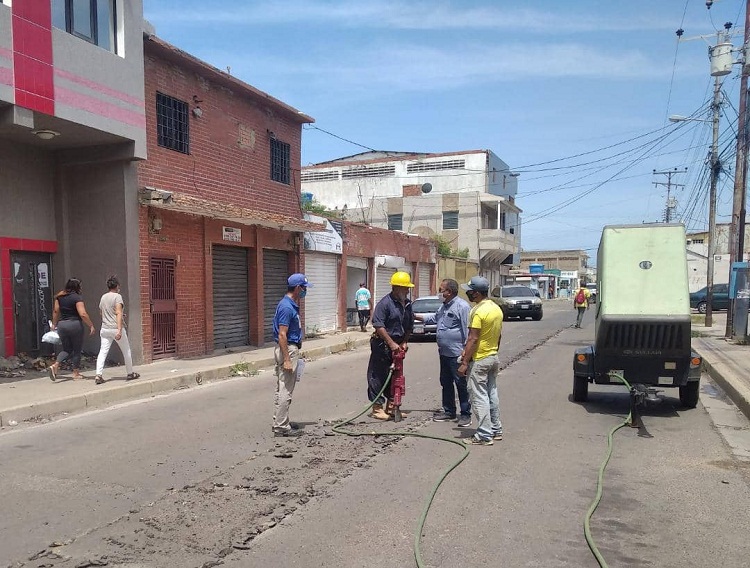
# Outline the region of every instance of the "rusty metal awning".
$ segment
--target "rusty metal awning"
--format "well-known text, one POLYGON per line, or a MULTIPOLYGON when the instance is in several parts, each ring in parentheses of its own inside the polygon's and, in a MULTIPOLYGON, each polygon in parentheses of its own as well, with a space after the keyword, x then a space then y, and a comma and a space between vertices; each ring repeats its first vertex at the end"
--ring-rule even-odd
POLYGON ((308 232, 325 231, 326 225, 304 220, 277 213, 253 210, 226 203, 221 203, 191 196, 185 194, 154 189, 148 187, 139 191, 139 202, 143 205, 176 212, 212 218, 250 226, 254 225, 294 232, 308 232))
POLYGON ((508 270, 513 261, 513 253, 506 250, 499 249, 495 249, 487 252, 480 260, 480 267, 489 270, 508 270))

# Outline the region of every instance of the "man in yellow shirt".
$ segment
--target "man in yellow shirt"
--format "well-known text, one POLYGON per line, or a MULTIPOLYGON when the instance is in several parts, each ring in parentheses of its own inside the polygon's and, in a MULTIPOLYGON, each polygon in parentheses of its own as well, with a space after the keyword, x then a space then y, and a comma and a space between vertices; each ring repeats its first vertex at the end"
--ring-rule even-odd
POLYGON ((502 425, 500 419, 497 380, 499 365, 497 355, 501 338, 503 314, 499 306, 488 298, 489 282, 485 277, 475 276, 466 284, 461 284, 469 300, 475 304, 469 315, 469 333, 458 370, 459 376, 467 376, 471 400, 471 407, 478 425, 475 434, 464 441, 471 445, 493 445, 494 440, 502 440, 502 425))
POLYGON ((581 327, 584 315, 589 306, 589 299, 591 295, 590 291, 582 284, 574 296, 574 308, 578 310, 575 328, 579 328, 581 327))

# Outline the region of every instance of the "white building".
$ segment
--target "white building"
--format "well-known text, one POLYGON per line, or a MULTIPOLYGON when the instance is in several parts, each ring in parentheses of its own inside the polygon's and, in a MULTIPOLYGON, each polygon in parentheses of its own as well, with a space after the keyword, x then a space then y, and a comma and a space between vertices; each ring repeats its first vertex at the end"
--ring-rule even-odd
MULTIPOLYGON (((688 274, 690 292, 698 291, 707 285, 708 251, 708 232, 696 232, 686 234, 688 274)), ((731 227, 729 224, 716 224, 716 238, 714 260, 714 284, 728 284, 730 267, 729 260, 729 235, 731 227)), ((746 225, 744 251, 743 257, 745 261, 750 261, 750 236, 748 232, 750 226, 746 225)))
POLYGON ((512 173, 507 165, 488 149, 434 154, 399 152, 367 152, 302 168, 302 192, 315 201, 330 208, 344 211, 347 219, 431 238, 439 235, 455 251, 468 250, 468 258, 479 262, 481 271, 493 285, 504 283, 512 263, 517 263, 520 244, 520 209, 514 204, 517 191, 517 175, 512 173))

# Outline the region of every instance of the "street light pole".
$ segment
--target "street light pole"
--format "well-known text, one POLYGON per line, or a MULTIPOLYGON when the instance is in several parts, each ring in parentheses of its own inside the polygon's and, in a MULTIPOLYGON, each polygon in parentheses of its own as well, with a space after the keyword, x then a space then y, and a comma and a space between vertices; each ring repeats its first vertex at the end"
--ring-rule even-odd
POLYGON ((718 155, 719 124, 720 118, 720 99, 721 77, 716 75, 715 80, 713 101, 712 105, 713 117, 712 121, 713 131, 711 155, 710 159, 711 171, 709 202, 709 225, 707 249, 708 249, 706 303, 705 327, 712 327, 712 310, 716 240, 716 216, 717 182, 721 167, 718 155))

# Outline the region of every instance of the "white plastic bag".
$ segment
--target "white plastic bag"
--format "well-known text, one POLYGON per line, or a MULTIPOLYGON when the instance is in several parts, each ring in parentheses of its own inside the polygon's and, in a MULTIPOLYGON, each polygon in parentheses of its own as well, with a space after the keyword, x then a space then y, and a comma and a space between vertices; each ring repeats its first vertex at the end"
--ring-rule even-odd
POLYGON ((61 344, 61 340, 57 331, 47 331, 42 337, 41 341, 45 343, 56 344, 61 344))
POLYGON ((296 372, 296 382, 300 381, 303 375, 305 366, 305 360, 301 358, 299 358, 297 363, 296 372))

